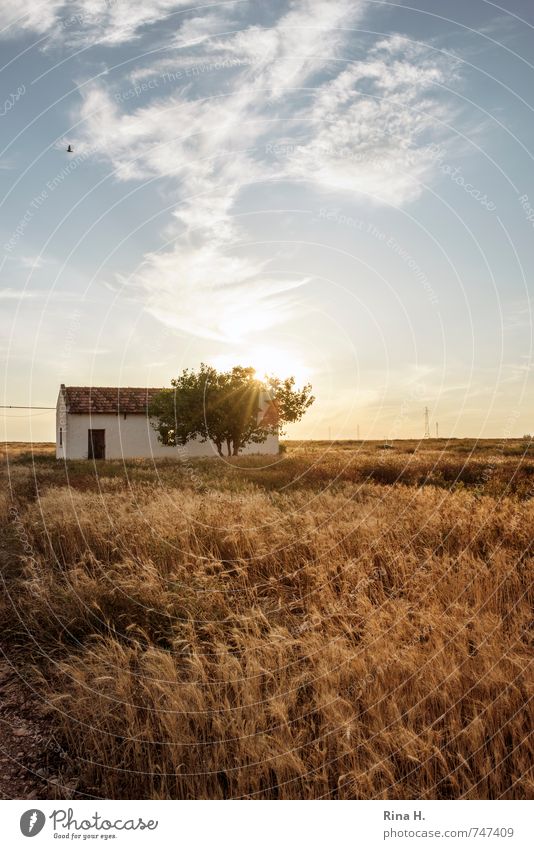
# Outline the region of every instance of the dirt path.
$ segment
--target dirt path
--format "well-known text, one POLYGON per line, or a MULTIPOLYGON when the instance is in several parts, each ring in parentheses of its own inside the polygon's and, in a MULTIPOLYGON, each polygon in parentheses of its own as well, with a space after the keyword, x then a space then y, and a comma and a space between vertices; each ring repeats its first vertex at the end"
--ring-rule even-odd
POLYGON ((72 798, 75 787, 62 785, 58 777, 58 773, 65 758, 65 754, 55 738, 42 704, 29 687, 24 684, 21 678, 5 659, 0 658, 0 799, 31 799, 72 798))

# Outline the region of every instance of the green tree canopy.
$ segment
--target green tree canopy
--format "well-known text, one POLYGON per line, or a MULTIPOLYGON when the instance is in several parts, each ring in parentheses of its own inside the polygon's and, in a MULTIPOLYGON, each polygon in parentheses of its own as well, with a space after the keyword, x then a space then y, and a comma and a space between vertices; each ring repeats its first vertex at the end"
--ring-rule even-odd
POLYGON ((152 401, 149 412, 160 441, 166 445, 184 445, 196 437, 203 441, 212 440, 221 456, 226 445, 228 455, 237 455, 247 443, 263 443, 269 434, 280 433, 284 424, 299 421, 314 401, 310 384, 296 389, 294 377, 283 379, 273 376, 260 380, 252 367, 236 366, 229 371, 222 372, 202 363, 198 371, 186 369, 176 378, 171 381, 171 388, 162 390, 152 401), (260 411, 267 413, 260 417, 260 411))

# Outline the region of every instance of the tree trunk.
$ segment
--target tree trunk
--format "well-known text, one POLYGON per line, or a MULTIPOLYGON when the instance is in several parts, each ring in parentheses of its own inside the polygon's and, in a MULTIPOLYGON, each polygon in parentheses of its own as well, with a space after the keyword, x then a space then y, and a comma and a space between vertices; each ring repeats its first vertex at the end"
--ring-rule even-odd
POLYGON ((232 455, 232 451, 231 440, 229 439, 226 440, 227 448, 227 453, 229 457, 232 455))

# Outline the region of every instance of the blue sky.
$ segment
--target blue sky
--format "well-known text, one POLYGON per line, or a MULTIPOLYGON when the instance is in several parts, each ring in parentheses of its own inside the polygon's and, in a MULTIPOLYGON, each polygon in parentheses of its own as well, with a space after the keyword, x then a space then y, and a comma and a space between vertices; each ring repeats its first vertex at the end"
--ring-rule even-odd
MULTIPOLYGON (((0 105, 0 334, 5 404, 54 405, 59 383, 103 385, 166 385, 182 369, 207 361, 217 365, 248 364, 312 381, 317 400, 303 422, 288 431, 295 438, 353 437, 396 438, 422 436, 425 405, 444 436, 509 436, 534 431, 531 289, 533 276, 534 206, 533 130, 534 10, 529 2, 388 3, 352 0, 191 4, 174 0, 83 0, 36 3, 21 17, 15 0, 3 0, 0 11, 2 98, 0 105)), ((53 413, 12 411, 2 420, 6 439, 52 439, 53 413)))

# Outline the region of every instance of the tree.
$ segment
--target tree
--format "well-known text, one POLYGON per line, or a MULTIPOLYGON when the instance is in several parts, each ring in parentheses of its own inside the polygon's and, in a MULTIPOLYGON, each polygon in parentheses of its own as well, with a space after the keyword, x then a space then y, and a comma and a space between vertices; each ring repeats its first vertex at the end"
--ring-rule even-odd
POLYGON ((260 381, 252 367, 236 366, 229 371, 220 372, 204 363, 197 372, 186 368, 178 378, 171 380, 171 389, 163 389, 152 401, 149 412, 160 441, 166 445, 184 445, 196 437, 202 441, 213 440, 219 454, 223 457, 223 446, 226 446, 228 455, 237 456, 246 443, 263 443, 269 434, 280 433, 284 423, 299 421, 314 401, 309 384, 297 389, 293 376, 282 380, 272 375, 260 381))

